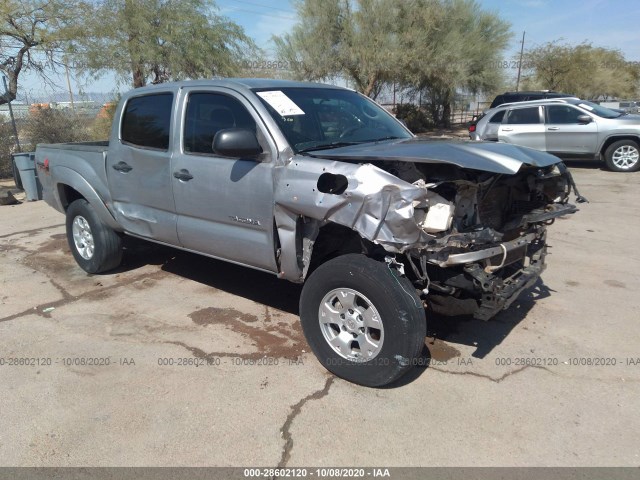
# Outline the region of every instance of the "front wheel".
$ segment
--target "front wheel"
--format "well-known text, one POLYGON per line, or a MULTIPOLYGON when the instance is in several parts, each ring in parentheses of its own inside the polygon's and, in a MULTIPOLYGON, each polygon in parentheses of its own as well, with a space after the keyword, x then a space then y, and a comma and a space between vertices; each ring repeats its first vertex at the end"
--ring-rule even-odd
POLYGON ((620 140, 611 144, 605 151, 605 161, 608 168, 613 171, 620 172, 633 172, 640 169, 640 148, 637 143, 632 140, 620 140))
POLYGON ((84 199, 79 199, 71 203, 67 209, 66 228, 68 243, 75 259, 79 266, 88 273, 99 273, 113 269, 120 265, 122 257, 122 247, 120 235, 102 222, 90 204, 84 199))
POLYGON ((422 350, 426 333, 425 310, 411 283, 388 265, 359 254, 348 254, 329 261, 319 267, 307 280, 303 288, 300 301, 300 316, 303 330, 310 347, 320 362, 330 371, 336 375, 357 384, 374 387, 384 386, 400 378, 416 363, 422 350))

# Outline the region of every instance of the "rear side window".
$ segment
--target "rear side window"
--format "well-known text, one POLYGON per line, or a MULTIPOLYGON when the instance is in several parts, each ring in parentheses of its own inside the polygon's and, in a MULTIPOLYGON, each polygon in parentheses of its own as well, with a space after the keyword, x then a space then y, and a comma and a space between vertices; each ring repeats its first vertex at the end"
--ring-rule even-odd
POLYGON ((511 124, 536 124, 540 123, 539 107, 532 107, 528 108, 513 109, 509 112, 506 123, 511 124))
POLYGON ((496 113, 490 118, 489 123, 501 123, 503 120, 505 112, 505 110, 503 110, 496 113))
POLYGON ((121 138, 123 142, 136 146, 161 150, 168 150, 170 133, 171 113, 173 98, 173 93, 163 93, 131 98, 127 103, 123 117, 121 129, 121 138))

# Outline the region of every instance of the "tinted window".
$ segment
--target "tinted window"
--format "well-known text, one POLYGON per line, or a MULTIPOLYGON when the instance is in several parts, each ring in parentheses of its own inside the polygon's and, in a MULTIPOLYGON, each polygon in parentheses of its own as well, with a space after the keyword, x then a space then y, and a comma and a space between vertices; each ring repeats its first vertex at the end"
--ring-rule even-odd
POLYGON ((505 110, 501 110, 503 111, 500 111, 495 114, 490 118, 489 123, 501 123, 503 119, 505 112, 505 110))
POLYGON ((529 108, 524 108, 511 110, 507 118, 507 123, 512 124, 535 124, 540 123, 539 112, 539 107, 533 107, 529 108))
POLYGON ((173 100, 173 93, 163 93, 132 98, 127 103, 122 122, 121 133, 121 138, 126 143, 142 147, 167 150, 169 146, 171 111, 173 100))
POLYGON ((188 98, 184 132, 184 152, 203 153, 213 154, 212 145, 215 135, 221 130, 231 128, 245 128, 256 132, 256 124, 253 118, 240 101, 232 97, 221 94, 209 93, 191 93, 188 98))
POLYGON ((557 105, 553 106, 546 106, 548 123, 553 124, 575 124, 579 123, 578 118, 579 116, 585 114, 578 110, 569 106, 561 105, 557 105))

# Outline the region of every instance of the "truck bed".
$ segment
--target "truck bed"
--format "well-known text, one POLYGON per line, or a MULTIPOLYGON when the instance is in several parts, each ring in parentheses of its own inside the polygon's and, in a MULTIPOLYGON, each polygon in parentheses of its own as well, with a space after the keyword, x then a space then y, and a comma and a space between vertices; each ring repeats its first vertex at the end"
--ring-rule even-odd
POLYGON ((77 191, 90 192, 104 202, 108 201, 109 197, 105 167, 105 161, 110 141, 95 141, 91 142, 65 143, 59 144, 38 144, 36 151, 36 166, 43 188, 43 196, 44 200, 59 211, 63 211, 67 202, 63 191, 58 188, 59 181, 77 191))

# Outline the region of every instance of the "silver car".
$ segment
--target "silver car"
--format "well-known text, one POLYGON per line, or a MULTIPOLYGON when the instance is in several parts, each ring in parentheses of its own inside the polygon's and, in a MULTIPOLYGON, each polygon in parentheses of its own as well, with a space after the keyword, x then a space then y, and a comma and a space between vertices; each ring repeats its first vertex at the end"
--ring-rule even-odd
POLYGON ((640 169, 640 115, 621 113, 578 98, 562 98, 504 104, 496 108, 488 110, 484 116, 469 128, 469 133, 472 140, 485 141, 498 141, 542 150, 564 158, 591 158, 604 161, 610 170, 622 172, 631 172, 640 169))

